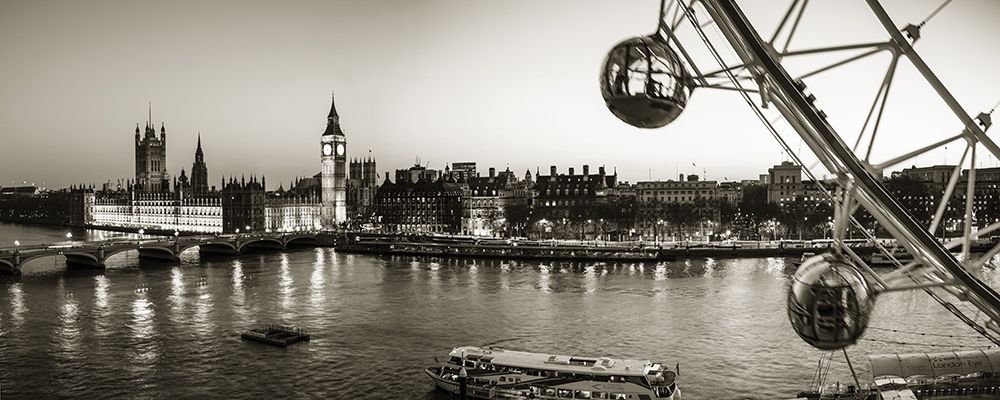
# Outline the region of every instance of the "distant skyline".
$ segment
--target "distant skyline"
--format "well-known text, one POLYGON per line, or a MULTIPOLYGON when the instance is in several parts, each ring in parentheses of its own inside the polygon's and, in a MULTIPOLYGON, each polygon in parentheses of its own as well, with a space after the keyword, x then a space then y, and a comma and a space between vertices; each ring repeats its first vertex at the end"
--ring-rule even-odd
MULTIPOLYGON (((168 137, 168 169, 172 176, 190 170, 200 131, 211 185, 218 185, 224 176, 265 175, 271 188, 319 172, 319 145, 332 90, 348 142, 348 157, 376 156, 379 174, 412 165, 418 156, 430 168, 443 169, 448 162, 476 161, 480 170, 509 167, 519 175, 556 164, 561 172, 584 165, 617 168, 621 180, 676 179, 678 173, 706 175, 709 180, 753 179, 787 157, 735 93, 696 89, 684 114, 672 125, 650 132, 627 126, 606 111, 598 86, 598 71, 608 49, 623 39, 653 32, 660 1, 611 2, 566 0, 489 2, 449 0, 379 1, 175 1, 11 1, 0 4, 0 187, 25 181, 52 188, 134 178, 133 136, 136 123, 144 126, 150 101, 154 124, 165 123, 168 137)), ((916 49, 972 115, 985 111, 1000 99, 1000 43, 1000 2, 985 0, 954 1, 925 27, 916 49)), ((897 123, 883 127, 892 145, 876 149, 876 157, 900 153, 962 129, 903 62, 886 111, 897 123)), ((886 36, 862 2, 819 1, 811 3, 792 48, 885 40, 886 36)), ((808 83, 832 121, 860 127, 858 113, 867 111, 886 63, 883 56, 808 83)), ((769 35, 789 2, 759 0, 739 2, 763 34, 769 35)), ((883 2, 897 24, 918 23, 942 2, 937 0, 883 2)), ((957 145, 896 167, 952 163, 961 155, 957 145)), ((998 161, 982 152, 979 166, 997 166, 998 161)), ((794 151, 799 139, 788 138, 794 151)))

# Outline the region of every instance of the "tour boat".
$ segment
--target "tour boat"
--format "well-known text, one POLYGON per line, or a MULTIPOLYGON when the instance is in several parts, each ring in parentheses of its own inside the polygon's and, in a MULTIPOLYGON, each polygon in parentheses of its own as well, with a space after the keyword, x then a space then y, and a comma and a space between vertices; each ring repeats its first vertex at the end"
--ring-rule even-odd
POLYGON ((449 359, 440 366, 430 367, 425 370, 439 388, 456 395, 460 394, 464 382, 466 398, 474 399, 625 399, 634 400, 670 399, 679 400, 681 395, 675 381, 677 373, 649 360, 638 360, 555 355, 508 350, 500 348, 467 346, 453 349, 449 355, 449 359))

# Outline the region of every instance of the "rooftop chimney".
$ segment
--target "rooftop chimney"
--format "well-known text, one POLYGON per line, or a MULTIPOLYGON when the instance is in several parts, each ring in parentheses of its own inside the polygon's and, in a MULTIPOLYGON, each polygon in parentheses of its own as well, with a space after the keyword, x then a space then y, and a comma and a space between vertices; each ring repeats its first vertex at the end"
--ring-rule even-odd
POLYGON ((600 166, 599 169, 599 175, 605 175, 605 168, 604 166, 600 166))
POLYGON ((587 165, 583 165, 583 175, 589 175, 589 166, 587 165))
POLYGON ((556 176, 557 174, 557 167, 555 166, 551 166, 550 169, 550 175, 552 176, 556 176))
POLYGON ((570 176, 574 175, 574 169, 573 167, 569 167, 568 172, 568 173, 570 176))
POLYGON ((490 167, 489 170, 489 176, 491 179, 495 178, 495 175, 496 171, 494 167, 490 167))

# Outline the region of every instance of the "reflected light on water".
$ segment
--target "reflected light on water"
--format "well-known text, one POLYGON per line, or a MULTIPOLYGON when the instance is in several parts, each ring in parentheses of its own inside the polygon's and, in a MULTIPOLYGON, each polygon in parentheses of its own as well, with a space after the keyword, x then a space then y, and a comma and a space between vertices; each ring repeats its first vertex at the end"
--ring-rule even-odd
POLYGON ((16 282, 9 285, 8 290, 10 298, 11 316, 15 326, 19 326, 24 320, 24 314, 27 310, 25 304, 22 283, 16 282))
POLYGON ((238 260, 233 260, 232 265, 232 297, 231 301, 232 307, 232 311, 235 320, 240 321, 241 324, 246 324, 248 312, 246 305, 246 298, 244 288, 244 282, 246 278, 244 274, 242 262, 238 260))
POLYGON ((153 323, 154 311, 152 307, 152 303, 147 297, 146 293, 138 293, 136 298, 132 303, 132 313, 133 315, 131 328, 134 338, 142 340, 148 340, 153 338, 155 328, 153 323))
POLYGON ((170 293, 169 300, 171 305, 170 310, 175 319, 180 320, 185 320, 183 310, 186 300, 185 294, 186 290, 184 285, 183 272, 180 267, 173 267, 170 272, 170 293))
POLYGON ((79 307, 78 303, 71 292, 67 292, 60 308, 59 320, 60 326, 56 335, 62 351, 67 352, 76 353, 79 349, 80 340, 79 313, 79 307))
POLYGON ((708 258, 705 260, 704 267, 705 271, 704 272, 704 276, 707 277, 711 276, 715 271, 717 264, 716 260, 712 258, 708 258))
POLYGON ((658 263, 655 268, 653 276, 655 281, 662 281, 667 279, 667 271, 666 266, 662 263, 658 263))
POLYGON ((112 324, 109 321, 113 311, 110 305, 110 296, 109 292, 110 284, 110 279, 103 275, 94 276, 94 307, 93 311, 94 317, 94 328, 98 336, 104 336, 110 334, 113 330, 112 324))
POLYGON ((428 274, 429 278, 429 282, 433 288, 438 289, 441 285, 441 281, 439 272, 440 264, 433 262, 429 266, 429 270, 428 274))
POLYGON ((310 277, 310 303, 313 310, 323 307, 326 299, 325 296, 325 259, 322 251, 317 251, 317 256, 316 260, 313 264, 313 271, 310 277))
POLYGON ((786 265, 785 260, 778 258, 766 258, 766 264, 765 271, 770 275, 778 277, 784 277, 784 270, 786 265))
POLYGON ((293 305, 293 301, 294 283, 290 271, 288 253, 282 253, 280 257, 280 279, 279 284, 282 301, 281 307, 283 312, 287 312, 293 305))
POLYGON ((147 293, 138 293, 132 304, 132 320, 130 325, 133 341, 127 348, 133 362, 128 363, 128 369, 133 372, 138 372, 137 377, 143 377, 156 363, 159 355, 159 351, 156 343, 153 304, 147 297, 147 293))
POLYGON ((592 294, 596 292, 597 286, 597 279, 596 266, 592 265, 589 265, 584 268, 584 291, 588 294, 592 294))
POLYGON ((542 264, 538 266, 540 271, 539 278, 539 284, 538 288, 544 292, 551 292, 550 283, 550 273, 551 267, 547 265, 542 264))
POLYGON ((109 279, 103 275, 94 276, 94 287, 95 307, 102 309, 106 309, 108 306, 108 299, 109 295, 108 291, 109 287, 109 279))
POLYGON ((194 306, 193 321, 195 330, 200 334, 207 335, 211 334, 215 323, 214 317, 212 315, 212 310, 214 306, 213 299, 213 294, 210 286, 207 281, 203 281, 198 287, 196 291, 198 292, 194 306))
POLYGON ((499 287, 504 290, 510 290, 510 274, 511 268, 509 264, 501 264, 499 278, 499 287))
POLYGON ((234 293, 238 291, 242 296, 244 276, 242 264, 239 260, 233 260, 232 265, 232 281, 234 293))

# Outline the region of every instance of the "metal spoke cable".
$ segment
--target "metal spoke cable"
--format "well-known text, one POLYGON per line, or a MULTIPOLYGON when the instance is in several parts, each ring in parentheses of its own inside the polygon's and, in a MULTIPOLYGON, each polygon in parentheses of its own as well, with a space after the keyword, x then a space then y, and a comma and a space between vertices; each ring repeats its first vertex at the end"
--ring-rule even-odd
POLYGON ((944 8, 953 0, 946 0, 940 5, 929 15, 917 26, 922 27, 941 11, 944 8))

